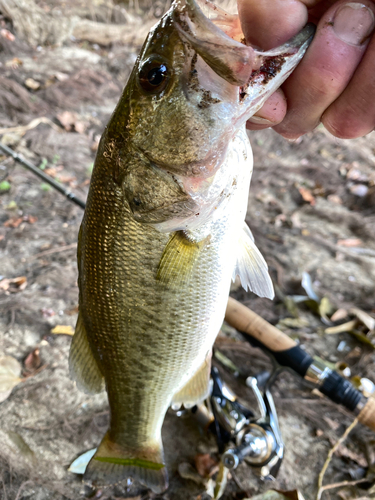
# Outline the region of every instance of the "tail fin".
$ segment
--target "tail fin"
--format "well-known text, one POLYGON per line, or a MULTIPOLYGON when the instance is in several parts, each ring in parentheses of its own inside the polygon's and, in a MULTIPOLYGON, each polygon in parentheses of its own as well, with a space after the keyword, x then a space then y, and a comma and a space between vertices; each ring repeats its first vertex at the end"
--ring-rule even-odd
POLYGON ((84 480, 89 480, 98 485, 115 484, 130 478, 151 489, 153 492, 158 494, 164 492, 168 487, 168 475, 167 470, 163 461, 163 454, 162 445, 145 448, 130 451, 109 439, 108 432, 104 437, 97 451, 89 463, 84 476, 84 480))

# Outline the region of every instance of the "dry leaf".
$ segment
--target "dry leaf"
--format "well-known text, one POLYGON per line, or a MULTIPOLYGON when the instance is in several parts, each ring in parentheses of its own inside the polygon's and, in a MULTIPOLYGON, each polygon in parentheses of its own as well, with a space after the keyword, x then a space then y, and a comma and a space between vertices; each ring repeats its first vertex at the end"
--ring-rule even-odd
POLYGON ((57 313, 51 308, 42 308, 41 311, 44 318, 47 318, 52 317, 57 313))
POLYGON ((13 58, 13 59, 6 61, 5 66, 7 67, 11 67, 12 69, 16 69, 20 66, 22 66, 23 62, 22 60, 16 57, 13 58))
POLYGON ((210 477, 218 471, 218 462, 214 459, 208 454, 197 454, 194 459, 195 466, 199 474, 203 477, 210 477))
POLYGON ((70 131, 72 130, 75 122, 76 122, 77 118, 77 117, 76 113, 71 112, 67 111, 64 111, 64 112, 57 115, 57 117, 65 129, 65 130, 70 131))
POLYGON ((26 288, 27 284, 27 278, 24 276, 20 276, 22 277, 18 277, 11 279, 9 279, 5 278, 0 281, 0 289, 7 291, 11 293, 22 291, 26 288))
POLYGON ((64 311, 65 314, 69 315, 73 315, 78 314, 79 310, 79 306, 77 305, 71 309, 67 310, 64 311))
POLYGON ((190 463, 186 462, 183 462, 178 465, 178 472, 180 476, 184 479, 188 479, 193 481, 198 484, 205 484, 207 480, 206 479, 201 477, 190 463))
POLYGON ((301 195, 303 200, 313 206, 316 204, 316 201, 313 195, 309 189, 303 187, 299 187, 298 190, 301 195))
MULTIPOLYGON (((343 458, 347 458, 355 462, 359 465, 364 468, 368 468, 368 463, 364 456, 357 453, 349 449, 349 448, 342 444, 341 443, 337 449, 336 448, 335 454, 343 458)), ((335 441, 330 439, 332 446, 337 442, 335 441)))
POLYGON ((7 227, 18 228, 22 222, 27 222, 31 224, 35 223, 37 221, 37 217, 36 217, 29 215, 25 215, 21 217, 13 217, 4 222, 4 226, 7 227))
POLYGON ((375 330, 375 319, 366 312, 358 308, 354 307, 355 308, 351 308, 349 312, 358 318, 370 331, 375 330))
POLYGON ((35 463, 36 459, 35 453, 34 452, 25 441, 21 435, 19 433, 11 431, 8 431, 7 433, 12 442, 17 446, 18 450, 24 458, 31 461, 35 463))
POLYGON ((4 222, 4 226, 7 227, 17 228, 23 222, 23 218, 21 217, 11 217, 11 218, 4 222))
POLYGON ((15 40, 15 36, 8 30, 4 28, 0 30, 0 33, 2 37, 12 42, 15 40))
POLYGON ((356 326, 358 322, 358 320, 352 320, 346 323, 325 329, 324 333, 327 334, 335 334, 352 331, 356 326))
POLYGON ((337 245, 347 247, 357 247, 363 244, 362 240, 358 238, 349 238, 347 239, 340 239, 337 241, 337 245))
POLYGON ((39 348, 35 348, 34 350, 27 355, 24 361, 24 366, 26 371, 30 374, 34 372, 36 370, 41 366, 40 352, 39 348))
POLYGON ((273 490, 269 490, 266 492, 244 500, 304 500, 303 495, 297 490, 287 491, 273 490))
POLYGON ((73 336, 74 334, 74 330, 71 326, 67 325, 56 325, 51 331, 50 333, 53 334, 60 334, 73 336))
POLYGON ((348 312, 346 309, 340 308, 334 312, 330 318, 333 322, 339 321, 344 319, 348 317, 348 312))
POLYGON ((35 80, 31 78, 27 78, 25 81, 25 86, 32 90, 38 90, 40 87, 40 83, 35 80))
POLYGON ((0 359, 0 393, 4 399, 9 396, 11 391, 16 385, 20 383, 22 379, 20 378, 21 372, 21 365, 16 359, 11 356, 2 356, 0 359), (5 398, 4 393, 9 393, 5 398))

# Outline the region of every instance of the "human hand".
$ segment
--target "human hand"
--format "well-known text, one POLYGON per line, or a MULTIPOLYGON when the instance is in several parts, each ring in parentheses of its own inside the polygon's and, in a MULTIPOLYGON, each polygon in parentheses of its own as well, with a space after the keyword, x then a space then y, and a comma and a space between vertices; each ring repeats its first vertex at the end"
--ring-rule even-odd
POLYGON ((365 135, 375 128, 375 43, 374 26, 375 0, 352 1, 348 0, 238 0, 240 20, 247 41, 265 50, 280 45, 295 34, 309 21, 317 23, 317 33, 306 54, 300 64, 282 86, 265 104, 247 124, 248 128, 255 130, 268 127, 272 127, 285 138, 294 139, 312 130, 321 122, 334 136, 344 138, 353 138, 365 135))

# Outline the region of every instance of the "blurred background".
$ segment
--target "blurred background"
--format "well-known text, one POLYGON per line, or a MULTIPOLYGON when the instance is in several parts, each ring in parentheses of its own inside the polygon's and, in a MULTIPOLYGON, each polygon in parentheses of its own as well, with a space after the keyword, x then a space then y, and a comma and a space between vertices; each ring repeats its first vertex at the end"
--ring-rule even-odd
MULTIPOLYGON (((0 496, 3 500, 102 498, 123 499, 132 497, 124 485, 105 490, 83 487, 80 477, 67 471, 69 464, 80 454, 97 445, 109 422, 106 395, 89 397, 77 391, 68 375, 67 358, 78 309, 76 242, 83 211, 0 150, 0 496)), ((235 282, 231 294, 298 341, 310 354, 319 355, 343 371, 358 387, 375 379, 374 347, 375 343, 375 133, 356 140, 338 140, 321 128, 291 144, 270 130, 250 133, 255 158, 247 221, 270 268, 276 291, 274 302, 244 292, 235 282)), ((54 0, 0 0, 0 140, 85 201, 100 136, 117 102, 148 30, 170 5, 170 1, 54 0)), ((228 485, 223 499, 244 499, 266 489, 300 490, 307 499, 315 498, 318 476, 330 448, 354 418, 350 414, 318 396, 290 374, 281 375, 273 389, 287 452, 276 484, 262 484, 247 465, 241 465, 228 485)), ((160 499, 206 499, 204 476, 200 483, 178 473, 180 463, 196 464, 197 456, 210 454, 217 461, 215 440, 201 432, 192 420, 168 415, 163 431, 172 487, 160 499)), ((323 498, 369 498, 373 482, 375 435, 358 425, 332 459, 325 482, 369 481, 325 491, 323 498)), ((225 325, 215 346, 250 374, 271 366, 263 354, 243 343, 234 331, 225 325)), ((235 388, 246 401, 247 388, 235 388)), ((145 490, 137 499, 156 497, 145 490)), ((223 371, 230 386, 236 383, 223 371)))

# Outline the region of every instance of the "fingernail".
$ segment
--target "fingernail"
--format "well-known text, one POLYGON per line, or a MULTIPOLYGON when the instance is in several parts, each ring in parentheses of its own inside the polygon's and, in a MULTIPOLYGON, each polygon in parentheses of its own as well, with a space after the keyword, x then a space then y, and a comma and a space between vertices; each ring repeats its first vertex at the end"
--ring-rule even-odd
POLYGON ((264 125, 271 126, 275 125, 274 122, 272 122, 269 120, 262 117, 257 116, 253 115, 248 121, 254 124, 264 125))
POLYGON ((361 3, 350 2, 341 6, 336 12, 333 22, 333 29, 338 38, 349 44, 359 46, 365 44, 374 29, 374 14, 367 6, 361 3))

